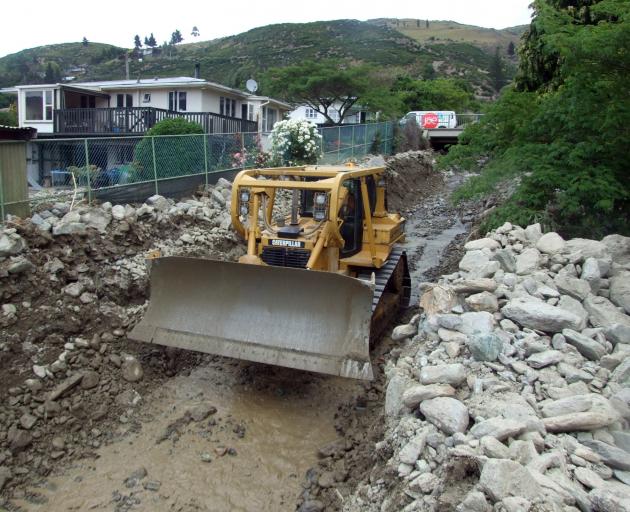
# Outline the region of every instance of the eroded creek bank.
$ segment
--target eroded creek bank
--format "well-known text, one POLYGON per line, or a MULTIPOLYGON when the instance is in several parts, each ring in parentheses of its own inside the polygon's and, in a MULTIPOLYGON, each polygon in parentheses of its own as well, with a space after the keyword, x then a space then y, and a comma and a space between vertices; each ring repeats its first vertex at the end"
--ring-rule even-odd
MULTIPOLYGON (((383 366, 398 350, 392 340, 384 336, 373 357, 377 379, 370 384, 206 356, 191 357, 181 353, 175 354, 175 367, 170 367, 163 352, 124 343, 121 352, 135 354, 145 368, 145 379, 138 383, 123 382, 124 400, 109 408, 105 424, 93 421, 88 413, 83 418, 80 432, 90 450, 69 454, 58 448, 47 472, 30 471, 28 456, 18 455, 12 476, 20 484, 4 487, 5 507, 10 510, 121 510, 181 511, 198 510, 341 510, 345 500, 374 464, 373 447, 383 430, 384 383, 383 366)), ((459 259, 459 249, 468 231, 472 212, 461 212, 449 205, 449 195, 462 179, 461 175, 439 175, 430 169, 431 153, 395 156, 390 162, 390 182, 397 183, 389 209, 398 208, 408 220, 406 244, 415 291, 420 281, 430 281, 459 259)), ((219 221, 206 237, 198 227, 177 232, 178 252, 200 253, 224 236, 225 230, 219 221)), ((116 262, 115 272, 131 272, 128 280, 134 284, 133 246, 126 260, 116 262)), ((122 330, 131 319, 118 324, 122 330)), ((76 423, 69 432, 78 430, 76 423)))

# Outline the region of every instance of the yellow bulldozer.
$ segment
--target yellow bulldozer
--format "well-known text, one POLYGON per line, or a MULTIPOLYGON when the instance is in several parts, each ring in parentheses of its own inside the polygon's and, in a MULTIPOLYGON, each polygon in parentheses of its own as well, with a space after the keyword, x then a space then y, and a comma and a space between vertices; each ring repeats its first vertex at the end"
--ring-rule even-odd
POLYGON ((237 263, 190 257, 159 257, 151 261, 150 301, 145 315, 129 334, 131 339, 251 361, 358 379, 374 379, 369 348, 398 311, 409 304, 410 282, 406 256, 398 244, 404 241, 404 217, 386 211, 386 181, 383 167, 361 168, 356 167, 307 166, 298 167, 242 170, 235 179, 232 187, 231 212, 233 228, 247 241, 247 252, 237 263))

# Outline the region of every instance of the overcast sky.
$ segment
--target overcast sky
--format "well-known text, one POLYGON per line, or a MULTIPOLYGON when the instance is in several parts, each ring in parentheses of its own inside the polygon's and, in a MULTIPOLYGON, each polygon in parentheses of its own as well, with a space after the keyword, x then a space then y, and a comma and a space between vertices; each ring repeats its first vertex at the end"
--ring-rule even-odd
POLYGON ((452 20, 462 23, 494 28, 500 28, 529 23, 530 17, 529 5, 531 0, 312 0, 305 0, 209 1, 176 0, 167 2, 163 0, 142 1, 116 0, 99 1, 89 0, 31 0, 24 3, 11 0, 2 3, 2 29, 0 37, 0 56, 41 45, 77 41, 85 36, 91 41, 107 43, 128 47, 133 46, 133 36, 138 33, 142 39, 152 31, 160 45, 176 29, 180 29, 186 42, 193 40, 190 33, 193 26, 197 26, 202 34, 197 40, 207 40, 239 33, 257 27, 275 23, 341 19, 346 18, 364 20, 374 18, 415 18, 435 20, 452 20))

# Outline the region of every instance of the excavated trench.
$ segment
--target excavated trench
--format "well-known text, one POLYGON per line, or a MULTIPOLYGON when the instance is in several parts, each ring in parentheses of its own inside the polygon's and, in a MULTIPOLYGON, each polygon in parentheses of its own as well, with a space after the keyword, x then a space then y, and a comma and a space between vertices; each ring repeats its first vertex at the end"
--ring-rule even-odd
MULTIPOLYGON (((342 509, 344 498, 371 467, 373 446, 381 432, 384 395, 383 367, 395 346, 386 336, 373 354, 378 377, 372 384, 207 356, 191 370, 176 370, 174 377, 156 381, 155 387, 134 395, 120 419, 120 439, 97 449, 94 457, 61 465, 49 476, 31 484, 10 501, 12 509, 57 512, 72 510, 219 511, 290 511, 307 504, 332 510, 342 509), (130 417, 136 418, 135 429, 126 424, 130 417)), ((460 178, 450 176, 419 204, 407 211, 407 249, 415 291, 419 282, 430 280, 447 267, 468 229, 447 199, 460 178)), ((98 437, 101 433, 93 428, 91 435, 98 437)))

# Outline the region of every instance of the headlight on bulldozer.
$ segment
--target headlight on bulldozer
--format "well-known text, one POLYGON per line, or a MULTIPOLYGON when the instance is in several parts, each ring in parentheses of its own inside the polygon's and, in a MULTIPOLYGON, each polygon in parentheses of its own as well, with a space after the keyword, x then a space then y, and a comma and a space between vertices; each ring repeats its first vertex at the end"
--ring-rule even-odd
POLYGON ((324 192, 318 192, 314 194, 313 201, 313 216, 314 220, 321 221, 325 220, 327 217, 327 211, 328 195, 324 192))
POLYGON ((239 212, 241 216, 247 216, 249 212, 250 191, 247 189, 241 189, 239 192, 239 212))

